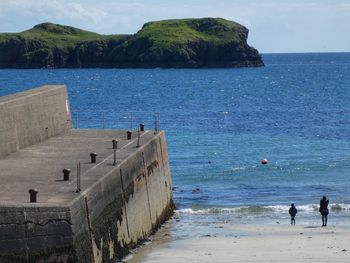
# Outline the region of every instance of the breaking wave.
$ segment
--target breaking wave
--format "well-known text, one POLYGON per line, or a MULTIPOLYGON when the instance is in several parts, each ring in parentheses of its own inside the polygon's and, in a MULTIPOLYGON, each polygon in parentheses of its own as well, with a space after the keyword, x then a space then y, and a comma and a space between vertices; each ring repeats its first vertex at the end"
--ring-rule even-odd
MULTIPOLYGON (((223 207, 199 207, 185 208, 175 211, 180 214, 204 214, 202 215, 209 214, 247 214, 280 213, 288 213, 290 206, 284 205, 273 205, 269 206, 244 206, 227 208, 223 207)), ((298 212, 304 212, 309 213, 318 212, 319 206, 316 204, 309 204, 307 205, 303 205, 297 206, 298 212)), ((331 211, 336 212, 342 212, 340 211, 350 212, 350 204, 330 204, 329 207, 331 211)))

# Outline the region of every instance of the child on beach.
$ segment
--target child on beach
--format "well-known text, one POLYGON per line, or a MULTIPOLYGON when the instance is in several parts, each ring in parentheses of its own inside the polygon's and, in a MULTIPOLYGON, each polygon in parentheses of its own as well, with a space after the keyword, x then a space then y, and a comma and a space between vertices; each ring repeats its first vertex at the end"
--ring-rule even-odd
POLYGON ((297 210, 294 204, 295 203, 292 203, 290 209, 289 208, 289 213, 291 217, 291 224, 293 224, 293 222, 295 226, 295 218, 295 217, 297 213, 297 210))

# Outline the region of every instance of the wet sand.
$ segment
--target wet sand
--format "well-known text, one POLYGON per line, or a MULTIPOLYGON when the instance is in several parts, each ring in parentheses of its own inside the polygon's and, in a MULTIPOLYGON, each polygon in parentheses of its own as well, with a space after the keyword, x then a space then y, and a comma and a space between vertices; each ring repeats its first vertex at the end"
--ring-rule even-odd
POLYGON ((333 262, 350 262, 350 228, 341 226, 329 226, 325 227, 301 225, 292 226, 287 224, 277 224, 273 225, 263 224, 221 224, 214 227, 224 230, 225 235, 221 235, 203 234, 202 236, 192 237, 173 238, 170 229, 163 228, 154 236, 152 241, 137 250, 127 259, 123 262, 134 263, 179 263, 184 262, 188 263, 195 262, 333 262))

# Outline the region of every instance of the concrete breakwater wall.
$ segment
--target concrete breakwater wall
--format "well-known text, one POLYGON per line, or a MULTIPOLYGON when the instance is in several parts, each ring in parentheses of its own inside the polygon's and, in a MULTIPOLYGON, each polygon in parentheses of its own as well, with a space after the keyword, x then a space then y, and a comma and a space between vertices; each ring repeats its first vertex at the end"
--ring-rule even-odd
POLYGON ((71 206, 72 230, 75 235, 74 245, 77 249, 76 252, 79 262, 91 262, 91 258, 96 262, 112 262, 113 259, 120 258, 127 253, 128 248, 133 247, 152 233, 171 215, 173 210, 171 181, 166 153, 166 146, 163 132, 132 155, 117 167, 103 180, 96 182, 87 193, 74 201, 71 206))
POLYGON ((0 189, 0 262, 112 262, 123 257, 129 250, 156 230, 173 212, 172 188, 165 136, 164 132, 145 131, 141 136, 141 146, 137 146, 137 137, 133 134, 132 139, 127 139, 124 131, 104 130, 106 131, 68 130, 63 129, 61 133, 42 142, 25 148, 0 159, 0 168, 5 170, 0 176, 1 181, 12 175, 12 179, 2 185, 0 189), (73 169, 69 182, 60 180, 63 167, 73 168, 78 160, 82 161, 83 169, 81 177, 81 191, 76 193, 76 181, 73 169), (29 186, 38 186, 38 203, 29 203, 28 190, 29 186), (93 150, 99 154, 97 164, 84 160, 86 154, 93 150), (116 164, 113 166, 112 139, 118 139, 118 146, 116 164), (14 160, 21 160, 21 168, 16 164, 14 160))
POLYGON ((55 86, 45 86, 27 91, 4 97, 0 97, 0 158, 25 147, 42 141, 65 132, 71 128, 71 116, 69 111, 68 100, 65 86, 59 85, 55 86))

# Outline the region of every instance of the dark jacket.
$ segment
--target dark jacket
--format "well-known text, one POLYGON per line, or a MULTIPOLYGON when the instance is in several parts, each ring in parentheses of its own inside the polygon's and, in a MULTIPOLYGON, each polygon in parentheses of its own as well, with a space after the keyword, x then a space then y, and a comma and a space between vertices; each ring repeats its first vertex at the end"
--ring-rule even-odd
POLYGON ((329 212, 328 208, 329 200, 325 199, 321 199, 320 201, 320 205, 319 212, 322 214, 328 214, 329 212))
POLYGON ((293 207, 290 207, 289 212, 290 215, 294 217, 297 213, 297 208, 296 210, 295 206, 291 206, 293 207))

